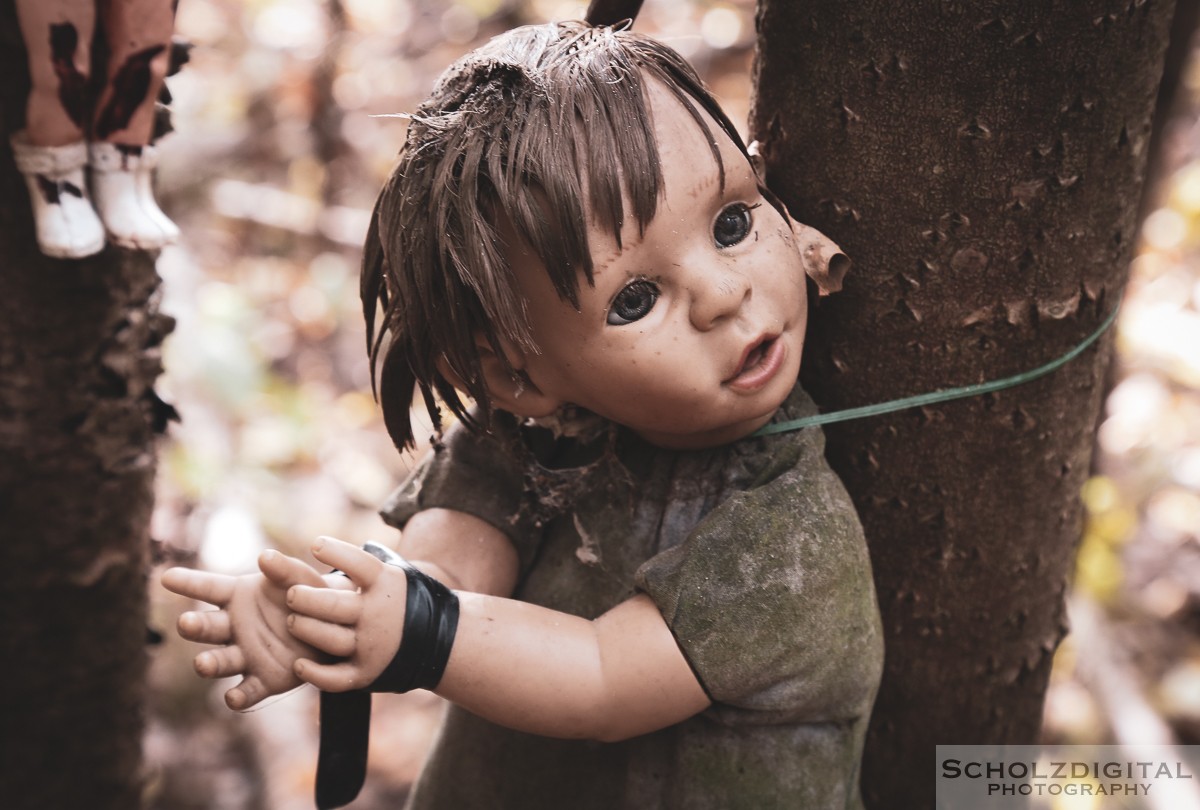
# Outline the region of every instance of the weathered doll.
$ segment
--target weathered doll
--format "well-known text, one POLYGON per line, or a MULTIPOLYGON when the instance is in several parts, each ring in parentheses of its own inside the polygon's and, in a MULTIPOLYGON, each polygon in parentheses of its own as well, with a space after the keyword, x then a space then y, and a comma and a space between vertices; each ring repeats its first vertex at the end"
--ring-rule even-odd
POLYGON ((25 175, 34 215, 39 248, 50 257, 79 258, 101 251, 107 239, 126 248, 158 249, 178 237, 178 229, 161 211, 153 196, 151 173, 157 158, 152 141, 155 106, 167 69, 174 18, 174 0, 17 0, 16 6, 29 61, 31 88, 26 111, 26 127, 11 138, 17 168, 25 175), (92 39, 98 14, 108 54, 105 81, 98 94, 90 80, 92 39), (91 193, 83 170, 90 166, 91 193))
POLYGON ((417 808, 859 808, 858 763, 883 660, 879 622, 866 546, 850 500, 824 460, 819 430, 755 436, 759 427, 815 410, 796 384, 807 316, 806 276, 827 285, 832 245, 814 230, 795 224, 761 184, 735 130, 687 64, 672 50, 629 31, 574 23, 522 28, 500 37, 450 68, 411 123, 400 164, 380 196, 367 242, 362 287, 368 324, 382 301, 385 321, 371 356, 382 362, 380 398, 396 444, 412 443, 408 406, 417 387, 437 420, 437 398, 460 418, 384 509, 385 520, 403 530, 399 548, 415 567, 391 565, 369 552, 326 537, 314 544, 314 556, 344 573, 343 587, 326 587, 310 568, 274 552, 263 560, 264 577, 230 578, 177 569, 166 574, 167 586, 226 608, 181 618, 183 636, 224 646, 197 656, 201 675, 246 677, 227 697, 239 709, 303 680, 327 691, 429 687, 453 704, 409 804, 417 808))

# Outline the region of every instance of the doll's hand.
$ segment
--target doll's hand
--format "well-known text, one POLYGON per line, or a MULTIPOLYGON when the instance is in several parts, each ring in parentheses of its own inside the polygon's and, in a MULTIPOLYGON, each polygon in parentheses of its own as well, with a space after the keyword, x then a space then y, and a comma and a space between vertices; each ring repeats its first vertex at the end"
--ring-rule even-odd
POLYGON ((325 582, 315 570, 303 562, 274 551, 266 551, 259 558, 260 574, 232 576, 174 567, 163 574, 162 583, 167 590, 215 605, 220 610, 183 613, 178 620, 178 630, 183 639, 222 646, 199 653, 194 660, 195 670, 204 678, 217 678, 242 674, 243 680, 225 693, 226 704, 233 710, 244 710, 272 695, 285 692, 301 684, 293 670, 295 659, 302 657, 311 658, 316 651, 288 633, 286 595, 290 587, 301 584, 316 588, 324 586, 325 582))
POLYGON ((288 621, 291 632, 296 638, 326 653, 345 660, 329 664, 320 664, 307 657, 295 662, 295 674, 302 680, 326 691, 338 692, 366 687, 378 677, 397 654, 403 632, 407 587, 406 573, 403 568, 387 564, 357 547, 332 538, 321 538, 312 547, 313 554, 321 562, 338 569, 348 577, 359 590, 353 591, 314 588, 299 584, 288 591, 287 603, 293 612, 288 621))

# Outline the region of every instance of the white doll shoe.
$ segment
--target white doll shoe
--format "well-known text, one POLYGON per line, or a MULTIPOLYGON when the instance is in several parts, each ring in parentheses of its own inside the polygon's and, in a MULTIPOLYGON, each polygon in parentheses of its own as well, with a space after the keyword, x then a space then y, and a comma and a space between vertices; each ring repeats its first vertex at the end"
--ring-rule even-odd
POLYGON ((89 144, 89 159, 92 171, 92 189, 97 210, 111 240, 122 247, 147 250, 157 249, 175 241, 179 235, 178 227, 161 211, 154 199, 151 178, 153 169, 157 162, 157 150, 152 146, 132 147, 101 142, 89 144))
POLYGON ((102 251, 105 243, 105 231, 89 199, 83 169, 87 162, 87 146, 82 141, 62 146, 37 146, 28 142, 26 134, 22 131, 13 135, 10 141, 18 170, 25 176, 36 226, 36 237, 40 250, 46 255, 58 258, 82 258, 102 251))

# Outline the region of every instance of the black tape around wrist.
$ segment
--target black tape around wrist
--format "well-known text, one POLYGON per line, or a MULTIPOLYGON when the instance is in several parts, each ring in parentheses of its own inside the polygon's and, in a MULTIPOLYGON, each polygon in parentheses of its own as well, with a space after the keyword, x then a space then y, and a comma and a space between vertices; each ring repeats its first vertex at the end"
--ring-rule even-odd
POLYGON ((442 678, 455 638, 459 614, 459 599, 449 588, 416 568, 390 549, 368 542, 362 549, 388 564, 404 568, 407 580, 407 591, 403 635, 396 655, 376 680, 365 689, 372 692, 406 692, 415 689, 435 689, 442 678))
POLYGON ((377 679, 364 689, 341 693, 322 692, 320 746, 316 778, 316 803, 319 810, 329 810, 347 804, 357 796, 365 779, 368 747, 371 691, 405 692, 420 688, 433 689, 438 685, 446 667, 457 629, 459 606, 457 596, 444 585, 420 571, 390 549, 368 542, 363 549, 385 563, 403 568, 406 574, 407 592, 403 634, 397 654, 377 679))

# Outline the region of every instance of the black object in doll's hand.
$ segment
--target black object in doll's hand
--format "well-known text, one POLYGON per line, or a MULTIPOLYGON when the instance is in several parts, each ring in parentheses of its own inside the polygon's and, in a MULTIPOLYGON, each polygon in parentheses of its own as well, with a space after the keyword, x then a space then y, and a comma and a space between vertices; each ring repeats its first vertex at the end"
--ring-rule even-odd
POLYGON ((363 549, 387 563, 404 568, 407 578, 406 609, 402 639, 396 655, 374 682, 365 689, 371 692, 407 692, 417 688, 434 689, 440 681, 449 657, 457 627, 459 611, 458 599, 446 586, 417 569, 393 551, 368 542, 363 549))
POLYGON ((365 780, 368 755, 371 691, 406 692, 417 688, 434 689, 441 680, 456 633, 459 611, 457 597, 446 586, 415 568, 395 552, 374 543, 366 543, 362 549, 387 564, 403 568, 406 574, 407 590, 403 635, 396 655, 376 680, 363 690, 341 693, 322 692, 320 699, 320 739, 315 791, 317 810, 331 810, 349 803, 357 796, 365 780))
POLYGON ((320 721, 319 748, 315 787, 315 800, 318 810, 329 810, 346 805, 358 795, 365 780, 367 766, 371 707, 371 694, 363 691, 340 692, 320 692, 320 721))

